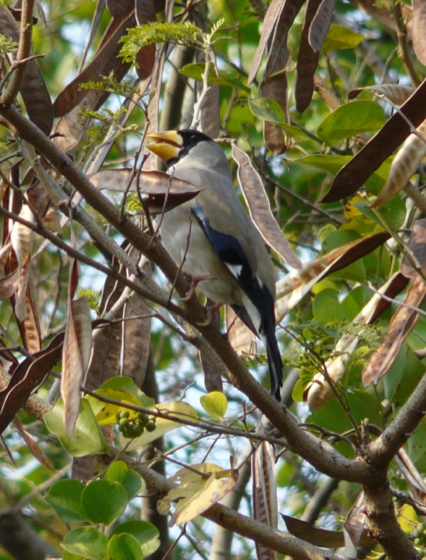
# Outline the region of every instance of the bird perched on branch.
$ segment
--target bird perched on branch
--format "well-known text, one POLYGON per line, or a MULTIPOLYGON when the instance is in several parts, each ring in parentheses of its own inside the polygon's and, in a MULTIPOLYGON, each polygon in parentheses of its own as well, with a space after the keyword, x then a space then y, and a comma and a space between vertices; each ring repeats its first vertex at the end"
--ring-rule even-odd
POLYGON ((198 286, 211 300, 219 304, 229 304, 243 321, 262 341, 266 347, 271 381, 271 392, 279 401, 282 382, 282 362, 275 332, 274 304, 275 300, 275 283, 272 265, 261 237, 239 199, 233 185, 229 164, 223 150, 208 136, 198 131, 188 129, 148 134, 147 148, 166 162, 168 171, 202 189, 195 198, 162 215, 161 228, 162 240, 170 255, 185 272, 199 281, 198 286))

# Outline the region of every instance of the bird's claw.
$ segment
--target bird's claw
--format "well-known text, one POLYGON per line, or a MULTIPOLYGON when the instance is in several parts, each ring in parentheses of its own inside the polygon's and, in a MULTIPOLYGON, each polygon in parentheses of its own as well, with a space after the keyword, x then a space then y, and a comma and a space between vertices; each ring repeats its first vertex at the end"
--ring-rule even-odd
POLYGON ((213 305, 211 305, 206 307, 207 316, 206 320, 202 322, 198 322, 197 325, 202 327, 203 326, 207 326, 211 324, 213 320, 213 316, 216 311, 218 311, 223 304, 221 303, 217 303, 213 305))
POLYGON ((185 272, 186 276, 190 279, 191 284, 190 288, 186 294, 180 299, 184 302, 189 301, 193 295, 198 284, 203 281, 208 280, 214 280, 217 278, 216 276, 211 274, 199 275, 190 275, 186 273, 185 272))

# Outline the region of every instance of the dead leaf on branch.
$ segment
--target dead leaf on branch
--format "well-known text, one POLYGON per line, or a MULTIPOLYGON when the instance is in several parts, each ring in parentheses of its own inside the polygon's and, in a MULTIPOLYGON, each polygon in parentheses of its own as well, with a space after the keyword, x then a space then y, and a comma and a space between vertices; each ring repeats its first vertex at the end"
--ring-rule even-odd
MULTIPOLYGON (((51 98, 36 58, 26 62, 25 71, 21 87, 21 94, 30 120, 38 126, 46 135, 50 134, 53 122, 53 110, 51 98)), ((6 37, 16 42, 20 41, 20 30, 14 17, 8 7, 4 6, 0 6, 0 33, 6 37)))
POLYGON ((413 0, 412 28, 413 40, 413 45, 414 51, 419 61, 424 65, 426 64, 426 33, 425 35, 426 27, 426 4, 425 0, 413 0))
POLYGON ((417 127, 426 119, 426 80, 424 80, 411 96, 374 136, 338 173, 335 178, 330 190, 321 202, 334 202, 354 194, 365 182, 408 136, 411 132, 411 126, 417 127))
POLYGON ((68 299, 68 310, 64 342, 62 352, 61 394, 64 404, 64 423, 67 433, 71 438, 76 424, 80 406, 80 386, 83 381, 89 363, 92 343, 92 327, 90 315, 90 309, 87 298, 84 296, 74 300, 74 296, 78 282, 78 263, 72 259, 70 266, 70 275, 68 299))
POLYGON ((383 97, 396 105, 401 105, 414 93, 415 89, 409 86, 405 86, 400 84, 380 84, 382 85, 369 86, 355 89, 350 91, 347 98, 351 100, 358 96, 363 91, 371 91, 383 97))
POLYGON ((393 316, 388 327, 387 333, 380 346, 372 355, 369 359, 363 371, 362 378, 364 386, 367 386, 379 379, 387 372, 395 360, 403 342, 414 327, 418 318, 418 310, 422 304, 426 297, 426 283, 421 276, 417 276, 413 281, 408 289, 406 297, 404 301, 393 316))
POLYGON ((136 174, 132 168, 119 168, 101 171, 89 177, 96 188, 125 193, 132 192, 139 192, 142 196, 150 213, 157 214, 168 211, 181 204, 195 197, 202 189, 196 187, 189 182, 160 171, 141 171, 136 174))
POLYGON ((11 378, 7 387, 0 392, 0 434, 7 427, 21 407, 25 404, 30 395, 42 384, 46 376, 49 372, 60 359, 64 337, 64 333, 61 333, 52 340, 48 347, 36 353, 31 357, 25 359, 14 368, 11 372, 11 378))
POLYGON ((404 188, 421 163, 426 153, 426 119, 417 128, 415 133, 410 134, 398 151, 392 163, 387 181, 385 185, 371 205, 372 208, 379 207, 387 202, 404 188))
POLYGON ((287 34, 297 14, 306 0, 273 0, 269 6, 264 18, 260 40, 252 64, 247 83, 251 84, 255 78, 260 66, 264 52, 269 44, 270 48, 277 38, 282 41, 286 42, 287 34))
POLYGON ((201 463, 190 466, 192 468, 185 468, 181 469, 168 480, 177 484, 176 487, 168 491, 166 495, 158 501, 157 508, 160 514, 167 515, 172 503, 176 503, 176 508, 170 520, 169 524, 170 528, 176 524, 184 524, 190 521, 202 513, 225 496, 235 487, 238 477, 237 471, 233 469, 223 470, 220 466, 210 463, 201 463))
MULTIPOLYGON (((278 514, 277 489, 275 459, 273 446, 268 442, 261 442, 253 454, 252 459, 253 495, 253 501, 254 519, 270 527, 274 530, 278 528, 278 514)), ((277 554, 272 550, 267 548, 263 545, 256 543, 257 558, 260 560, 274 560, 277 554)))
POLYGON ((316 29, 315 17, 320 7, 326 1, 316 0, 309 0, 306 12, 304 24, 297 59, 297 75, 295 92, 296 102, 296 107, 299 112, 303 112, 309 105, 314 91, 314 75, 318 64, 320 49, 315 49, 311 43, 311 36, 315 44, 320 41, 322 36, 324 40, 331 22, 333 11, 327 12, 329 16, 329 21, 324 20, 322 23, 325 27, 316 29), (326 27, 325 36, 323 32, 326 27))
POLYGON ((248 155, 233 143, 232 146, 232 155, 238 166, 237 177, 251 216, 254 224, 258 230, 265 242, 275 251, 291 266, 300 270, 303 266, 299 258, 294 252, 285 236, 283 234, 272 212, 262 179, 253 166, 248 155))
POLYGON ((302 298, 310 291, 313 286, 326 276, 345 267, 373 251, 387 240, 390 235, 386 232, 381 232, 348 243, 310 261, 304 265, 301 271, 295 270, 286 275, 283 279, 277 282, 276 288, 277 292, 275 309, 276 313, 277 323, 279 323, 288 312, 297 305, 302 298))
POLYGON ((407 248, 413 258, 415 264, 418 269, 413 268, 412 264, 408 262, 407 258, 404 256, 401 265, 401 273, 408 278, 415 278, 419 273, 420 270, 426 276, 426 218, 424 218, 415 222, 412 227, 410 236, 407 242, 407 248))
MULTIPOLYGON (((339 531, 332 531, 320 529, 305 521, 285 515, 281 515, 286 524, 288 531, 293 535, 315 546, 318 546, 326 548, 339 548, 344 546, 345 542, 344 533, 339 531)), ((365 529, 359 542, 359 546, 372 546, 375 542, 369 535, 369 531, 365 529)))

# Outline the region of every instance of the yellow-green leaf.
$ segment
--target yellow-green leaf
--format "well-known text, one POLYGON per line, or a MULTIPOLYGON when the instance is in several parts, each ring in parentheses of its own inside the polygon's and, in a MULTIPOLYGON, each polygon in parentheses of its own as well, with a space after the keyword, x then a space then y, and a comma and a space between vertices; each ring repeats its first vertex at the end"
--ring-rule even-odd
POLYGON ((202 406, 209 416, 214 419, 221 420, 225 415, 227 411, 228 405, 227 398, 222 392, 218 391, 214 391, 200 397, 200 401, 202 406))

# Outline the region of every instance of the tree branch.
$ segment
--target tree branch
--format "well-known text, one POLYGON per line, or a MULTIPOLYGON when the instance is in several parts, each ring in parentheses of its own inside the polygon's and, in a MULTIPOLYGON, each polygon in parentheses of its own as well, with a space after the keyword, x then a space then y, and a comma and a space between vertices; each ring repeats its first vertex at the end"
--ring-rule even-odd
POLYGON ((24 0, 23 2, 21 14, 20 39, 16 60, 13 65, 15 66, 9 85, 5 93, 0 96, 0 105, 10 106, 13 103, 21 88, 26 65, 24 62, 29 57, 31 49, 32 31, 32 20, 33 16, 34 0, 24 0))

